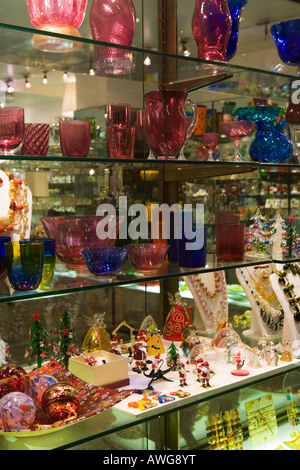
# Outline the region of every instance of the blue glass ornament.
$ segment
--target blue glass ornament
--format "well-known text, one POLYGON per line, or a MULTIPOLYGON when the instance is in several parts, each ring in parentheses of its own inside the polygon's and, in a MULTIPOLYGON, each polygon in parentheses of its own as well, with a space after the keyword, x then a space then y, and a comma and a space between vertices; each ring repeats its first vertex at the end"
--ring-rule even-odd
POLYGON ((227 61, 231 60, 235 54, 237 49, 239 32, 239 26, 241 14, 243 8, 246 4, 248 0, 228 0, 228 5, 230 12, 232 25, 231 34, 227 45, 226 58, 227 61))

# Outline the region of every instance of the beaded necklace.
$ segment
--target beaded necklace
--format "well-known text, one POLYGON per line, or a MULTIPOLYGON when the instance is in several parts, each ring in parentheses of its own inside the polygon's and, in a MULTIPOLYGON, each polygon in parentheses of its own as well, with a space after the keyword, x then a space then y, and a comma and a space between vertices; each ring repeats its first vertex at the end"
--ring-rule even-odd
POLYGON ((210 292, 204 284, 199 275, 194 275, 190 276, 190 280, 200 304, 203 311, 208 318, 210 323, 214 326, 218 325, 221 319, 225 318, 227 315, 227 288, 225 280, 225 277, 222 272, 215 272, 214 275, 215 289, 213 293, 210 292), (217 299, 219 295, 219 308, 213 310, 209 307, 208 303, 208 299, 217 299), (207 299, 204 297, 209 297, 207 299))
POLYGON ((283 291, 285 295, 288 300, 289 304, 292 308, 294 313, 293 314, 295 322, 300 322, 300 296, 296 295, 294 291, 294 286, 287 278, 288 270, 294 275, 300 275, 300 270, 299 266, 295 264, 290 264, 288 263, 283 266, 283 270, 275 271, 278 276, 278 280, 279 284, 283 287, 283 291))
MULTIPOLYGON (((0 215, 0 235, 9 235, 14 229, 17 226, 23 221, 22 229, 20 234, 20 238, 25 238, 26 225, 28 221, 28 217, 27 217, 29 206, 27 198, 28 192, 27 183, 22 181, 20 178, 15 178, 13 174, 7 171, 6 174, 9 179, 9 195, 10 203, 8 213, 5 215, 0 215)), ((3 180, 0 177, 0 188, 3 184, 3 180)))
MULTIPOLYGON (((249 281, 245 275, 244 271, 241 268, 240 271, 243 276, 245 281, 248 286, 253 297, 258 307, 261 318, 263 322, 267 324, 269 328, 275 331, 280 330, 283 326, 284 313, 278 301, 276 302, 276 306, 272 307, 269 302, 262 297, 258 291, 255 291, 249 281)), ((251 280, 252 277, 248 269, 246 267, 247 272, 251 280)))

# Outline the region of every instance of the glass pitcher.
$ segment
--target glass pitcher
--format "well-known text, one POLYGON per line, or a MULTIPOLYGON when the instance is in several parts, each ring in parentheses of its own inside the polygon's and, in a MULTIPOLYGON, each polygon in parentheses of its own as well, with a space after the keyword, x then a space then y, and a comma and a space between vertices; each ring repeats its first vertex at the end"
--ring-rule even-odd
POLYGON ((145 94, 144 99, 146 106, 144 120, 144 135, 151 150, 158 159, 175 159, 177 154, 181 151, 187 141, 191 136, 195 128, 198 117, 196 104, 191 100, 187 98, 187 92, 178 90, 162 90, 160 91, 152 91, 145 94), (186 110, 186 105, 190 105, 193 111, 192 116, 188 116, 186 110))

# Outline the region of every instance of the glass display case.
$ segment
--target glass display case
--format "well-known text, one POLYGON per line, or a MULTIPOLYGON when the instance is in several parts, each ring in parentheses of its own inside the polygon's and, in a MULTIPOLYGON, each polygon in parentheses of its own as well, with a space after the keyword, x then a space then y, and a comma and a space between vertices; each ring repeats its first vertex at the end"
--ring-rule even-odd
MULTIPOLYGON (((99 412, 63 425, 24 432, 0 432, 0 449, 5 450, 99 449, 108 450, 188 450, 299 449, 299 385, 298 324, 292 334, 294 353, 285 361, 286 344, 282 335, 282 325, 274 332, 254 324, 255 309, 243 280, 243 274, 271 265, 273 277, 286 265, 299 262, 298 250, 290 256, 276 256, 270 247, 255 253, 245 247, 243 259, 225 261, 217 258, 215 210, 238 210, 248 233, 257 209, 263 207, 265 216, 271 220, 279 206, 286 223, 292 214, 298 230, 299 195, 298 186, 299 160, 295 126, 281 133, 294 144, 292 157, 287 161, 258 162, 249 156, 249 149, 254 137, 253 133, 240 139, 242 160, 234 161, 234 141, 220 131, 220 120, 233 111, 260 102, 287 108, 291 94, 291 85, 297 78, 295 67, 281 63, 281 67, 253 62, 253 51, 243 52, 249 40, 248 27, 261 45, 255 21, 245 11, 246 27, 241 29, 241 53, 228 62, 199 60, 191 31, 193 8, 172 0, 135 0, 136 26, 132 45, 118 45, 93 39, 89 21, 93 1, 88 2, 85 18, 78 30, 81 36, 38 30, 30 23, 26 2, 18 0, 18 13, 4 0, 0 28, 0 100, 2 106, 15 105, 25 108, 25 122, 47 122, 51 130, 47 156, 23 155, 21 150, 0 157, 0 169, 22 180, 39 181, 32 189, 31 239, 47 236, 41 219, 51 216, 94 216, 101 204, 111 204, 119 217, 125 214, 120 202, 126 199, 127 207, 146 208, 146 228, 134 242, 166 243, 160 235, 153 237, 151 204, 203 205, 206 234, 206 261, 197 265, 181 263, 170 255, 156 271, 140 272, 127 257, 123 267, 113 278, 105 279, 96 276, 86 268, 75 269, 56 259, 54 276, 49 285, 28 291, 16 291, 6 279, 0 279, 0 337, 9 345, 10 361, 24 368, 33 314, 38 311, 48 333, 54 331, 64 310, 70 312, 80 350, 96 314, 104 316, 103 324, 111 337, 118 334, 126 344, 141 330, 144 321, 150 317, 162 335, 169 318, 171 297, 179 293, 186 310, 191 307, 195 315, 189 322, 196 325, 204 349, 203 353, 213 369, 209 386, 203 385, 204 371, 197 378, 196 367, 183 355, 181 360, 187 367, 189 387, 185 388, 179 368, 159 377, 151 384, 161 392, 159 403, 131 405, 140 401, 141 389, 146 393, 153 375, 135 373, 132 368, 131 351, 125 351, 129 361, 130 385, 123 388, 130 394, 115 398, 99 412), (207 111, 204 131, 195 131, 184 147, 185 159, 149 159, 149 145, 137 128, 138 111, 145 108, 144 94, 158 90, 185 91, 198 108, 199 124, 201 107, 207 111), (133 158, 110 158, 107 139, 106 105, 112 103, 130 103, 136 134, 133 158), (69 120, 88 120, 91 124, 91 139, 88 157, 63 156, 60 146, 59 122, 69 120), (199 292, 192 286, 206 276, 223 284, 218 290, 226 307, 212 324, 204 320, 199 292), (240 366, 227 362, 225 345, 210 345, 222 327, 222 320, 227 322, 221 338, 238 337, 249 355, 244 367, 250 373, 238 378, 231 372, 240 366), (115 49, 122 53, 127 73, 116 68, 102 69, 106 51, 115 49), (266 353, 261 343, 265 330, 267 341, 277 344, 276 363, 253 364, 266 353), (215 160, 209 161, 203 139, 205 131, 219 133, 219 142, 215 160), (63 54, 50 48, 54 43, 64 49, 63 54), (8 84, 13 84, 14 92, 9 93, 8 84), (46 51, 37 45, 48 43, 46 51)), ((123 248, 132 242, 129 228, 135 212, 126 215, 126 236, 117 237, 116 245, 123 248)), ((165 336, 162 341, 166 352, 172 343, 165 336)), ((267 44, 279 64, 276 48, 267 44)), ((293 2, 288 2, 292 12, 293 2)))

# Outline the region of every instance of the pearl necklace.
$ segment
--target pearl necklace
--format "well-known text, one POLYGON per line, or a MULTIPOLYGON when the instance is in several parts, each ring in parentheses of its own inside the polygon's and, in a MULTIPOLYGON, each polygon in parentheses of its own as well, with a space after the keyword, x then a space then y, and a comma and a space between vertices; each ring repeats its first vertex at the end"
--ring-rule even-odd
MULTIPOLYGON (((27 196, 28 192, 27 183, 18 178, 15 178, 13 174, 7 171, 6 174, 9 179, 9 194, 10 204, 9 209, 7 215, 0 215, 0 235, 9 235, 14 229, 17 226, 21 223, 22 219, 22 210, 23 212, 23 225, 22 230, 20 234, 20 238, 25 238, 26 227, 28 220, 27 216, 29 205, 27 200, 27 196)), ((0 188, 3 184, 3 181, 0 177, 0 188)))
MULTIPOLYGON (((245 281, 249 288, 251 293, 254 298, 259 309, 260 315, 263 322, 267 324, 269 328, 275 331, 280 330, 283 326, 284 313, 278 301, 276 303, 276 307, 272 307, 266 299, 261 296, 259 292, 254 290, 249 281, 246 277, 243 270, 241 268, 240 271, 245 280, 245 281)), ((251 279, 252 277, 248 269, 246 267, 246 271, 247 271, 251 279)))
POLYGON ((204 286, 203 281, 199 280, 199 275, 194 275, 190 276, 190 280, 196 292, 197 298, 201 305, 203 311, 209 320, 210 324, 214 327, 218 325, 221 320, 227 316, 227 288, 225 280, 225 277, 222 272, 214 272, 215 287, 215 291, 213 294, 204 286), (206 296, 211 299, 213 298, 216 299, 219 295, 219 309, 212 311, 209 307, 207 300, 205 297, 206 296))

